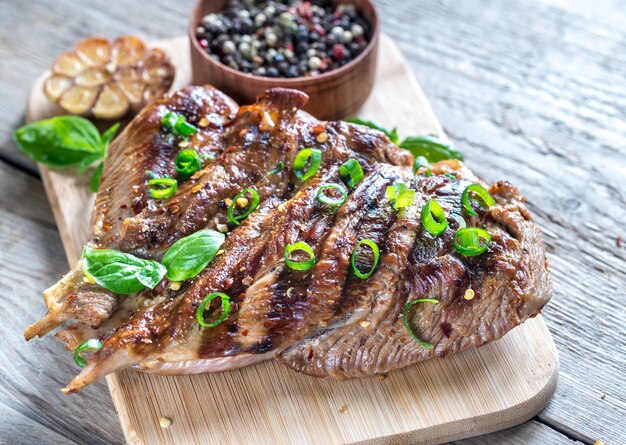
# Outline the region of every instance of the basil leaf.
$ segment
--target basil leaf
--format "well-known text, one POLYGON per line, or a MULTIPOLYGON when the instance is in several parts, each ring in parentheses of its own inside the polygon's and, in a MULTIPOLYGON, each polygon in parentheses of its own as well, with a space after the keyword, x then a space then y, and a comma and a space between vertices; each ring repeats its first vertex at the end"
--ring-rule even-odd
POLYGON ((112 141, 120 127, 120 123, 118 122, 113 125, 106 130, 101 136, 102 147, 102 151, 106 157, 106 155, 110 142, 112 141))
POLYGON ((397 128, 393 128, 391 131, 377 123, 369 120, 362 119, 358 117, 353 117, 346 120, 348 122, 360 125, 363 125, 368 127, 382 132, 389 137, 392 143, 397 144, 399 139, 398 137, 397 128))
POLYGON ((87 119, 77 116, 58 116, 53 118, 39 121, 21 127, 14 132, 14 139, 21 150, 33 160, 55 167, 64 167, 77 164, 87 158, 97 155, 103 156, 102 140, 96 127, 87 119))
POLYGON ((452 144, 442 139, 435 135, 427 135, 423 136, 410 136, 403 140, 399 145, 399 147, 409 150, 415 158, 422 156, 430 163, 448 159, 456 159, 464 161, 464 157, 461 152, 456 149, 452 144))
POLYGON ((161 280, 166 272, 165 267, 156 261, 143 259, 116 250, 104 249, 94 249, 85 246, 82 253, 82 266, 84 274, 99 285, 108 289, 117 294, 129 294, 137 292, 147 287, 154 288, 161 280))
POLYGON ((93 193, 97 193, 103 171, 104 166, 104 162, 102 162, 93 171, 89 186, 90 191, 93 193))
POLYGON ((167 270, 166 277, 173 281, 183 281, 194 277, 200 273, 213 258, 221 246, 225 239, 225 235, 219 232, 208 229, 204 229, 179 240, 172 245, 163 258, 163 264, 167 270))

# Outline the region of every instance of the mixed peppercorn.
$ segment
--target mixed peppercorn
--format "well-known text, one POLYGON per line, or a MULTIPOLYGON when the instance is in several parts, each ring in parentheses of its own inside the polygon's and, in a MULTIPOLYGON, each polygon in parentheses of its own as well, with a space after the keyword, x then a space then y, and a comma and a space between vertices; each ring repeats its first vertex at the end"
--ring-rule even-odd
POLYGON ((290 78, 316 75, 338 68, 356 58, 367 46, 370 33, 369 25, 354 5, 342 3, 335 4, 328 0, 309 1, 295 0, 230 0, 224 12, 205 15, 195 31, 200 46, 212 57, 235 70, 260 76, 290 78))

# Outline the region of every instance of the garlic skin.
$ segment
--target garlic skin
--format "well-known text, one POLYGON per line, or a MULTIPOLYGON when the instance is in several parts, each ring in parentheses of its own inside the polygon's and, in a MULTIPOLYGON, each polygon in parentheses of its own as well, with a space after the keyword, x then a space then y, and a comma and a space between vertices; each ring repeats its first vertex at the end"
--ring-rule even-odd
POLYGON ((61 53, 52 65, 51 73, 44 83, 44 92, 48 98, 70 114, 89 116, 101 119, 116 120, 131 112, 137 112, 145 105, 159 98, 168 91, 174 81, 175 69, 166 53, 158 48, 148 48, 142 39, 128 35, 120 37, 112 42, 105 38, 97 36, 89 37, 77 43, 73 50, 61 53))

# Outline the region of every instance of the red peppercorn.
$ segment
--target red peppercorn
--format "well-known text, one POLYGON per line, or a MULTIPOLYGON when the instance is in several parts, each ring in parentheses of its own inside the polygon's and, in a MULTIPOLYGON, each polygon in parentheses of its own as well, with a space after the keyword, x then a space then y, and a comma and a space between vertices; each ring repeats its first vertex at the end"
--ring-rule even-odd
POLYGON ((199 42, 198 42, 201 47, 205 49, 208 48, 209 44, 209 42, 205 39, 200 39, 199 42))
POLYGON ((325 29, 319 24, 315 24, 313 27, 313 31, 317 33, 320 36, 324 36, 326 33, 325 29))
POLYGON ((338 61, 342 61, 345 56, 345 53, 346 47, 342 44, 335 44, 333 47, 333 58, 338 61))
POLYGON ((364 46, 367 42, 365 37, 364 36, 360 36, 355 39, 355 40, 357 44, 364 46))

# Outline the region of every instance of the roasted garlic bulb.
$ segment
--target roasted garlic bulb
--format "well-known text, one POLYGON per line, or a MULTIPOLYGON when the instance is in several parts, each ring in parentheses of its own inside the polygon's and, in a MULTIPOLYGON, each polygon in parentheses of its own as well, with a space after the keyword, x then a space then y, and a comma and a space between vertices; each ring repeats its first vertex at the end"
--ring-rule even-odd
POLYGON ((122 36, 111 43, 107 38, 94 36, 85 39, 76 44, 74 49, 60 54, 51 68, 51 74, 44 84, 44 91, 48 98, 57 103, 68 113, 80 115, 92 115, 97 118, 108 119, 117 119, 123 116, 130 110, 137 111, 146 104, 158 98, 169 90, 174 78, 175 70, 165 52, 158 48, 147 48, 142 40, 134 36, 122 36))

